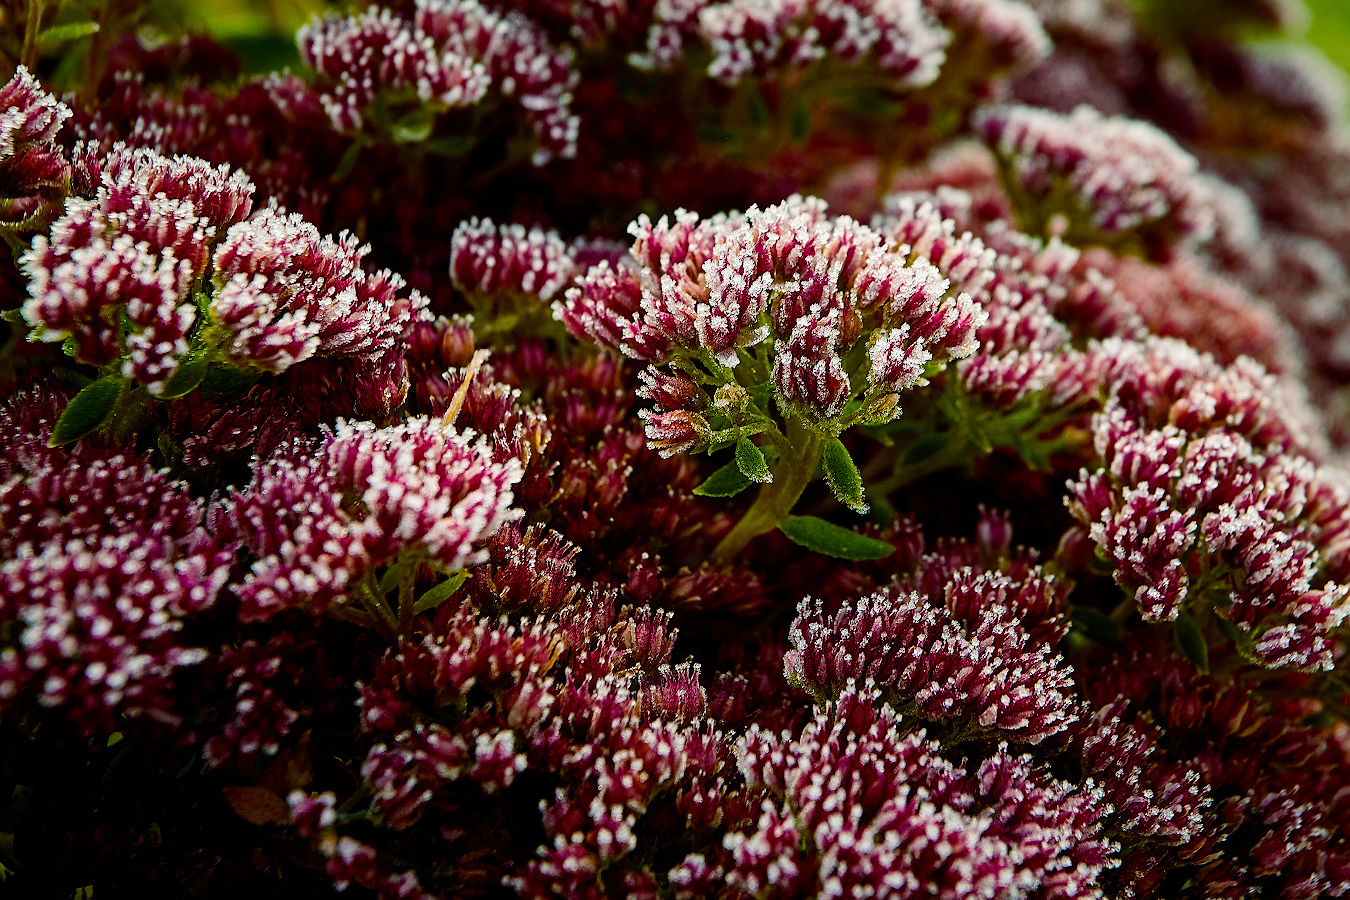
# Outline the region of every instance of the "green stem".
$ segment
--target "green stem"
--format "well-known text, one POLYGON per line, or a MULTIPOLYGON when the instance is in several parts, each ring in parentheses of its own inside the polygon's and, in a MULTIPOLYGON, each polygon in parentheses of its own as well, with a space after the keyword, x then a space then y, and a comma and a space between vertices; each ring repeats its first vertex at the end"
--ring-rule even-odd
POLYGON ((1121 599, 1113 608, 1107 616, 1114 622, 1122 625, 1127 622, 1136 609, 1136 601, 1133 594, 1129 594, 1121 599))
POLYGON ((418 566, 412 565, 404 572, 399 584, 399 597, 398 610, 399 622, 398 631, 400 643, 407 643, 411 641, 415 602, 414 593, 414 584, 418 566))
POLYGON ((23 47, 21 53, 21 62, 30 72, 34 69, 37 58, 37 37, 40 31, 44 8, 44 0, 31 0, 28 4, 23 47))
POLYGON ((930 474, 961 463, 967 458, 970 445, 963 430, 953 428, 950 438, 946 444, 931 456, 910 465, 904 465, 902 455, 891 475, 882 480, 866 484, 866 493, 871 496, 884 497, 930 474))
POLYGON ((324 614, 335 620, 349 622, 365 628, 379 630, 380 624, 379 620, 369 612, 336 604, 331 604, 324 609, 324 614))
POLYGON ((727 564, 742 552, 751 540, 775 528, 790 512, 812 479, 823 453, 825 442, 823 438, 790 421, 787 428, 787 439, 779 456, 770 467, 773 481, 760 487, 756 500, 736 525, 715 548, 710 558, 714 564, 727 564))
POLYGON ((397 637, 399 626, 399 619, 384 600, 378 587, 371 576, 367 575, 357 586, 356 594, 363 602, 378 624, 378 630, 384 631, 391 637, 397 637))

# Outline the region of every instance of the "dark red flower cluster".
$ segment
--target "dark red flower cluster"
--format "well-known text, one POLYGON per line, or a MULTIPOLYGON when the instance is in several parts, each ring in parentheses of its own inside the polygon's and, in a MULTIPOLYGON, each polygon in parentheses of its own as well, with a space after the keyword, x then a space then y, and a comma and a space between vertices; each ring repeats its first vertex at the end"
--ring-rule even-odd
POLYGON ((12 79, 0 89, 0 879, 17 896, 176 894, 412 898, 1055 900, 1350 896, 1350 196, 1350 128, 1330 70, 1248 38, 1291 29, 1290 3, 1078 0, 414 0, 321 15, 299 30, 291 69, 257 74, 208 34, 177 35, 158 9, 81 24, 77 5, 33 4, 0 24, 12 79))

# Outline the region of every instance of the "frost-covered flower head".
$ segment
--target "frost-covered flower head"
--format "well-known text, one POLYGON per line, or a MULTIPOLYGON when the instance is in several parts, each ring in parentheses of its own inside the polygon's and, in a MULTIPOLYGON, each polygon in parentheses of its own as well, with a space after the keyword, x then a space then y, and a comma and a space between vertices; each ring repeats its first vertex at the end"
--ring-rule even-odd
POLYGON ((64 341, 66 351, 81 363, 105 368, 102 375, 141 385, 153 396, 171 400, 193 391, 213 366, 277 374, 313 356, 335 356, 390 377, 389 397, 403 394, 402 341, 426 301, 389 270, 367 272, 362 263, 369 250, 346 233, 330 239, 302 218, 271 205, 251 217, 253 185, 241 172, 188 156, 169 157, 152 150, 115 144, 107 153, 86 142, 74 150, 74 186, 86 195, 71 197, 47 236, 38 236, 23 261, 29 275, 29 297, 21 312, 33 329, 30 340, 64 341))
POLYGON ((483 103, 491 91, 517 103, 540 143, 534 162, 541 164, 554 157, 574 155, 579 121, 571 112, 571 92, 577 80, 569 50, 555 47, 540 27, 518 13, 497 13, 472 0, 416 0, 411 17, 372 5, 366 12, 351 16, 330 13, 301 28, 296 38, 305 63, 325 78, 326 88, 318 98, 336 130, 353 133, 369 127, 389 129, 395 141, 425 140, 437 112, 483 103), (388 121, 390 108, 402 109, 412 103, 411 119, 388 121))
POLYGON ((563 336, 563 330, 551 315, 549 303, 570 286, 589 253, 584 239, 569 246, 555 230, 514 224, 495 225, 490 219, 473 218, 458 224, 450 240, 450 277, 455 288, 465 297, 473 311, 473 327, 480 340, 491 341, 498 331, 514 336, 543 335, 563 336))
POLYGON ((258 558, 238 591, 248 618, 266 618, 287 607, 309 607, 319 612, 329 605, 356 601, 361 590, 378 590, 372 584, 376 571, 405 556, 423 558, 448 574, 485 558, 478 543, 521 514, 513 506, 512 487, 520 480, 521 468, 517 461, 496 462, 484 440, 447 430, 438 419, 416 418, 382 429, 369 423, 341 421, 314 443, 299 441, 286 444, 269 459, 258 461, 251 485, 229 497, 221 512, 221 524, 258 558))
POLYGON ((1005 183, 1030 233, 1064 230, 1073 242, 1117 243, 1134 235, 1153 251, 1183 240, 1204 241, 1213 237, 1217 227, 1215 206, 1223 190, 1212 178, 1200 175, 1197 160, 1179 147, 1168 134, 1147 123, 1120 117, 1106 117, 1086 105, 1067 115, 1027 106, 1005 105, 982 108, 973 119, 976 132, 994 149, 1005 169, 1005 183), (1056 216, 1066 217, 1062 225, 1054 222, 1056 216))
POLYGON ((1062 603, 1054 579, 1035 571, 1016 581, 997 572, 978 573, 966 566, 936 586, 939 595, 929 600, 918 591, 892 587, 846 605, 830 616, 820 601, 803 600, 790 632, 791 648, 783 660, 789 680, 814 694, 828 697, 850 682, 872 681, 889 695, 912 703, 921 717, 938 720, 950 719, 1036 744, 1066 729, 1077 717, 1072 680, 1049 642, 1030 633, 1035 620, 1062 603))
POLYGON ((43 392, 20 395, 0 410, 0 527, 0 623, 6 637, 0 640, 0 711, 32 699, 40 706, 62 708, 84 734, 113 728, 119 716, 151 716, 170 722, 175 669, 200 663, 207 653, 182 637, 185 621, 213 605, 227 580, 235 550, 203 527, 205 503, 191 497, 184 485, 135 456, 84 451, 79 454, 47 447, 61 399, 43 392))
POLYGON ((964 51, 977 46, 1006 68, 1038 61, 1049 52, 1049 41, 1037 18, 1026 6, 1013 0, 900 0, 896 2, 809 0, 656 3, 647 32, 646 49, 629 57, 635 66, 670 70, 686 56, 702 59, 695 47, 707 54, 706 75, 729 86, 753 79, 767 80, 800 78, 799 71, 819 62, 826 71, 843 66, 871 65, 892 90, 913 90, 931 85, 948 64, 959 68, 969 60, 950 58, 953 42, 964 51))
POLYGON ((1082 476, 1072 485, 1068 505, 1114 568, 1116 581, 1133 593, 1144 621, 1178 621, 1183 615, 1217 619, 1242 656, 1271 668, 1328 669, 1336 660, 1339 628, 1350 613, 1350 589, 1338 582, 1347 575, 1346 475, 1293 456, 1259 452, 1242 436, 1220 429, 1196 433, 1171 425, 1158 429, 1142 428, 1120 405, 1112 405, 1094 419, 1093 427, 1104 470, 1082 476))
MULTIPOLYGON (((702 5, 684 27, 712 52, 706 74, 730 86, 750 77, 764 77, 779 69, 804 66, 825 59, 845 65, 858 63, 870 57, 879 71, 899 88, 923 87, 935 80, 945 59, 944 51, 951 37, 919 0, 879 3, 848 3, 831 0, 782 0, 769 3, 725 2, 702 5)), ((649 56, 657 64, 668 59, 680 21, 662 22, 658 19, 649 36, 649 56)))
POLYGON ((490 219, 473 218, 460 224, 452 235, 450 245, 450 273, 456 288, 471 296, 504 293, 530 295, 548 303, 571 281, 577 266, 566 244, 556 232, 537 227, 529 228, 516 224, 496 226, 490 219))
POLYGON ((60 192, 70 173, 69 163, 55 142, 59 130, 72 113, 70 109, 45 92, 24 66, 20 65, 13 76, 0 90, 0 198, 0 220, 9 227, 27 230, 45 225, 51 215, 59 211, 60 192))
POLYGON ((653 223, 643 216, 629 228, 635 240, 629 259, 594 266, 554 309, 573 333, 647 363, 644 395, 658 403, 648 419, 648 438, 667 454, 718 442, 728 426, 711 424, 719 416, 744 433, 769 427, 762 423, 771 399, 780 414, 834 435, 856 421, 887 421, 897 413, 898 395, 948 360, 971 354, 984 313, 968 295, 953 292, 951 282, 925 259, 913 259, 875 231, 847 217, 829 218, 821 201, 796 197, 772 207, 705 219, 687 212, 653 223), (747 395, 741 381, 764 384, 771 394, 747 395))
POLYGON ((54 223, 49 236, 39 235, 22 261, 30 275, 29 296, 22 315, 34 328, 32 340, 68 341, 71 354, 82 363, 104 366, 121 359, 120 374, 159 392, 190 350, 189 336, 199 315, 189 290, 205 269, 216 233, 248 215, 253 187, 244 174, 191 157, 167 157, 150 150, 116 146, 102 159, 89 144, 75 150, 77 172, 93 196, 68 199, 64 215, 54 223))
POLYGON ((749 894, 794 896, 816 884, 824 885, 821 896, 921 896, 926 893, 949 898, 1016 897, 1036 888, 1050 889, 1052 896, 1101 897, 1100 876, 1115 865, 1116 846, 1102 835, 1102 821, 1109 809, 1091 778, 1082 787, 1054 779, 1028 756, 1016 756, 1005 743, 997 745, 987 759, 972 759, 967 769, 946 760, 940 745, 922 730, 910 730, 870 685, 849 683, 835 701, 816 709, 799 736, 752 726, 737 743, 738 764, 750 789, 764 798, 754 825, 725 835, 727 882, 749 894))
POLYGON ((416 290, 404 295, 404 279, 387 269, 369 274, 361 264, 370 249, 345 232, 336 238, 321 235, 316 227, 298 215, 270 207, 229 229, 214 255, 213 281, 217 287, 209 305, 213 321, 225 332, 221 351, 232 363, 278 373, 314 355, 378 358, 398 349, 426 301, 416 290))

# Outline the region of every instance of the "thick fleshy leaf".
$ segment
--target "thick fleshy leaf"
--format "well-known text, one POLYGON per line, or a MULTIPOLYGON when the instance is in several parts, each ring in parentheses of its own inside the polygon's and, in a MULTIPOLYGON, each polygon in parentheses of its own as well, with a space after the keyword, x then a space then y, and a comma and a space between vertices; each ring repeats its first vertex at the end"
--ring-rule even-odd
POLYGON ((735 457, 736 464, 742 474, 752 481, 760 483, 770 483, 773 479, 762 451, 747 437, 741 437, 736 444, 735 457))
POLYGON ((207 370, 200 384, 200 394, 203 399, 214 399, 227 400, 240 396, 248 391, 260 378, 260 373, 228 366, 218 366, 207 370))
POLYGON ((461 570, 450 575, 446 580, 439 583, 428 590, 418 599, 414 607, 414 614, 420 614, 435 608, 448 599, 462 586, 468 576, 468 570, 461 570))
POLYGON ((98 23, 91 21, 81 21, 47 27, 36 35, 36 44, 43 49, 53 48, 65 42, 91 36, 99 31, 98 23))
POLYGON ((754 483, 742 473, 734 461, 719 469, 693 491, 697 496, 714 497, 731 497, 749 487, 754 483))
POLYGON ((1174 627, 1176 642, 1184 654, 1201 672, 1209 672, 1208 646, 1204 635, 1195 620, 1190 615, 1183 613, 1176 621, 1174 627))
POLYGON ((208 362, 201 358, 185 360, 173 375, 165 382, 163 388, 155 395, 161 399, 175 399, 186 395, 198 387, 202 382, 209 368, 208 362))
POLYGON ((73 397, 59 418, 53 430, 49 443, 53 447, 71 443, 93 432, 107 420, 116 406, 126 383, 122 376, 108 375, 90 384, 73 397))
POLYGON ((829 439, 824 449, 822 464, 826 479, 837 498, 855 512, 864 513, 869 509, 864 496, 861 476, 850 454, 838 437, 829 439))
POLYGON ((777 527, 794 542, 815 552, 844 559, 863 560, 881 559, 895 552, 895 547, 887 542, 866 536, 813 516, 787 516, 777 527))

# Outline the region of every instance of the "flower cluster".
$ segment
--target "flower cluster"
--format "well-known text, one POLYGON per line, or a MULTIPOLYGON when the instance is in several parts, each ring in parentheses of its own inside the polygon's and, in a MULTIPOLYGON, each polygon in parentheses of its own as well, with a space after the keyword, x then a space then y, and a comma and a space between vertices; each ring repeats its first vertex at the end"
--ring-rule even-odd
POLYGON ((1156 430, 1142 426, 1114 404, 1094 419, 1094 436, 1105 470, 1083 476, 1070 487, 1070 507, 1115 569, 1117 581, 1134 595, 1145 621, 1176 621, 1185 609, 1189 616, 1212 613, 1219 627, 1230 630, 1240 652, 1269 667, 1330 668, 1336 660, 1336 631, 1347 616, 1347 588, 1326 578, 1344 577, 1346 566, 1345 476, 1336 470, 1318 469, 1303 458, 1261 453, 1239 435, 1219 429, 1196 433, 1171 425, 1156 430))
POLYGON ((71 116, 71 110, 46 93, 22 65, 15 74, 0 90, 0 203, 0 221, 10 230, 40 230, 59 209, 60 193, 70 175, 69 164, 54 142, 63 122, 71 116))
POLYGON ((184 157, 169 158, 155 152, 117 146, 105 157, 88 145, 75 150, 73 178, 78 195, 67 200, 64 214, 52 226, 50 237, 38 235, 23 262, 31 274, 30 295, 22 310, 36 340, 69 341, 77 361, 101 367, 120 361, 120 374, 160 394, 188 355, 189 338, 200 313, 191 291, 210 260, 210 249, 217 232, 243 220, 250 211, 253 186, 243 173, 184 157))
POLYGON ((1033 572, 1022 584, 995 573, 979 574, 967 567, 955 573, 936 598, 945 606, 935 605, 918 592, 892 588, 864 598, 827 617, 820 601, 803 601, 790 632, 792 647, 784 659, 789 679, 814 693, 836 691, 845 683, 871 681, 927 719, 959 721, 1037 744, 1074 722, 1072 680, 1050 647, 1036 641, 1021 623, 1030 623, 1029 610, 1043 611, 1057 591, 1052 580, 1033 572))
POLYGON ((497 226, 490 220, 470 219, 456 227, 450 242, 450 273, 453 284, 467 299, 473 310, 473 324, 476 334, 486 338, 501 330, 511 334, 546 334, 558 330, 549 313, 549 303, 570 285, 587 256, 585 246, 569 247, 555 231, 535 227, 528 229, 518 224, 497 226))
POLYGON ((1091 779, 1082 787, 1058 781, 1003 744, 971 771, 952 764, 922 730, 905 732, 901 719, 866 690, 849 685, 835 702, 818 711, 796 739, 752 727, 738 745, 738 763, 750 787, 768 795, 753 830, 729 834, 725 842, 736 864, 727 880, 746 895, 792 896, 817 884, 818 896, 920 896, 926 892, 954 898, 1012 897, 1037 887, 1049 896, 1097 897, 1101 873, 1115 865, 1112 843, 1102 835, 1101 817, 1109 808, 1091 779))
POLYGON ((533 159, 540 165, 556 155, 574 154, 578 123, 569 106, 576 79, 569 52, 553 47, 544 32, 520 14, 496 14, 473 0, 417 0, 411 18, 373 6, 365 13, 347 17, 331 13, 301 28, 297 38, 303 60, 332 86, 317 97, 337 130, 356 133, 367 127, 387 130, 395 141, 425 140, 437 111, 480 105, 491 92, 518 104, 541 144, 533 159), (420 104, 400 119, 401 105, 420 104))
POLYGON ((405 0, 316 16, 296 36, 300 71, 264 72, 271 38, 182 33, 162 4, 85 19, 80 3, 31 3, 0 24, 0 49, 15 71, 0 100, 0 877, 15 896, 194 892, 317 897, 348 888, 387 900, 882 897, 972 899, 1350 897, 1350 186, 1350 122, 1324 69, 1266 39, 1294 26, 1286 3, 1083 0, 405 0))
POLYGON ((886 423, 899 414, 899 396, 949 360, 971 354, 983 313, 967 294, 959 293, 927 260, 906 258, 880 234, 846 217, 829 218, 820 202, 794 198, 782 204, 733 216, 702 219, 686 212, 654 224, 644 217, 632 225, 634 268, 602 261, 587 271, 554 309, 573 333, 647 363, 642 394, 656 405, 645 414, 648 439, 666 454, 706 449, 757 434, 777 435, 794 425, 832 437, 857 423, 886 423))
POLYGON ((44 707, 60 707, 87 736, 111 729, 120 716, 148 716, 173 724, 178 718, 171 708, 176 669, 202 663, 207 650, 183 642, 183 620, 212 606, 228 579, 234 549, 204 528, 204 504, 142 458, 50 449, 46 446, 62 397, 33 392, 12 398, 0 414, 5 459, 0 489, 0 620, 15 630, 0 651, 0 708, 19 706, 32 699, 44 707))
POLYGON ((1106 117, 1084 105, 1067 116, 1030 107, 1008 105, 982 109, 974 122, 978 133, 996 151, 1007 170, 1010 192, 1028 232, 1067 234, 1077 241, 1110 243, 1133 235, 1151 247, 1165 248, 1180 240, 1209 240, 1216 231, 1216 185, 1198 171, 1198 162, 1163 131, 1137 121, 1106 117))
MULTIPOLYGON (((315 445, 303 440, 286 444, 267 460, 260 460, 249 487, 228 497, 217 523, 253 553, 257 561, 238 590, 244 619, 264 618, 288 608, 309 606, 316 611, 346 603, 363 603, 388 626, 398 625, 374 576, 381 567, 403 565, 403 588, 408 588, 422 560, 449 574, 484 558, 476 544, 514 517, 511 488, 521 477, 518 462, 496 463, 483 443, 449 430, 439 421, 422 417, 383 430, 362 422, 340 422, 315 445)), ((411 600, 400 597, 401 606, 411 607, 411 600)))
POLYGON ((692 8, 657 8, 640 64, 669 68, 681 58, 684 42, 693 38, 708 48, 712 57, 706 68, 708 76, 730 86, 748 77, 761 77, 790 66, 801 67, 826 58, 846 65, 873 56, 876 68, 899 88, 922 87, 934 81, 943 63, 950 36, 919 0, 887 4, 865 3, 856 5, 827 2, 785 3, 759 7, 742 2, 692 4, 692 8))
POLYGON ((234 365, 279 372, 314 355, 377 358, 395 353, 425 301, 415 290, 408 297, 397 294, 406 285, 401 277, 387 269, 370 274, 362 268, 362 258, 370 251, 349 234, 328 238, 301 217, 270 207, 228 230, 214 253, 212 276, 216 286, 209 307, 213 322, 224 332, 220 350, 234 365))

